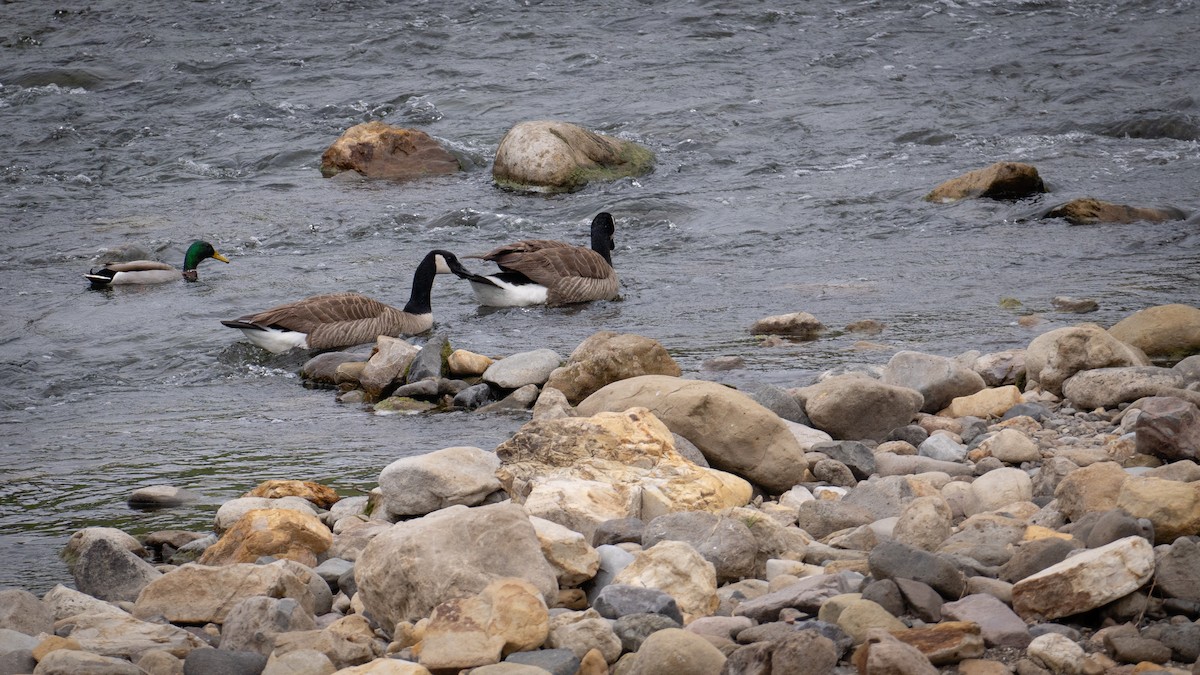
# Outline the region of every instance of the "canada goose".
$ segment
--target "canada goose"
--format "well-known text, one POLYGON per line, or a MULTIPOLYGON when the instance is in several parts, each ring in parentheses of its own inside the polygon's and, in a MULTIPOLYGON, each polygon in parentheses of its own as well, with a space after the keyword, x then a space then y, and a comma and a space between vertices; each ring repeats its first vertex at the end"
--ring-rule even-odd
POLYGON ((380 335, 398 336, 419 334, 429 330, 433 324, 430 296, 435 274, 450 272, 450 265, 459 265, 456 257, 448 251, 434 250, 426 255, 414 273, 410 298, 402 311, 360 294, 347 292, 318 295, 232 320, 221 321, 223 325, 241 330, 251 342, 273 353, 281 353, 294 348, 325 350, 351 346, 373 341, 380 335))
POLYGON ((469 281, 479 303, 483 305, 501 307, 541 304, 556 306, 606 299, 615 299, 618 295, 619 281, 611 262, 611 252, 615 247, 613 237, 616 226, 610 212, 600 212, 593 220, 591 226, 591 249, 551 240, 525 240, 502 246, 482 255, 465 257, 478 258, 495 262, 501 270, 497 274, 483 275, 471 273, 455 261, 450 267, 454 274, 469 281))
POLYGON ((155 284, 176 281, 181 278, 192 283, 198 280, 197 267, 204 260, 210 258, 229 263, 227 258, 216 251, 210 243, 198 240, 192 243, 186 252, 182 271, 166 263, 156 261, 144 260, 110 263, 97 270, 91 270, 83 276, 91 283, 93 288, 104 288, 111 285, 132 284, 155 284))

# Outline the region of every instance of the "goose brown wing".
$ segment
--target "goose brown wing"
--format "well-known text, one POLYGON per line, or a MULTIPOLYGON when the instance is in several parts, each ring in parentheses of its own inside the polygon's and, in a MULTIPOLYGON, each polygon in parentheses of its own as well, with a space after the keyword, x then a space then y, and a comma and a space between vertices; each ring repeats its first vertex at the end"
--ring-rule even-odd
POLYGON ((498 247, 484 254, 478 255, 469 255, 463 257, 496 261, 498 258, 515 254, 527 254, 551 248, 570 248, 574 246, 563 241, 550 240, 522 240, 498 247))
POLYGON ((619 281, 615 271, 610 267, 608 276, 601 278, 577 276, 563 278, 557 284, 548 288, 547 299, 547 306, 558 306, 597 300, 610 300, 618 297, 619 289, 619 281))
POLYGON ((385 309, 392 309, 388 305, 356 293, 335 293, 315 296, 269 309, 258 313, 242 317, 238 320, 266 327, 273 327, 311 334, 322 326, 336 323, 360 321, 376 318, 385 313, 385 309))
POLYGON ((320 324, 308 333, 308 345, 310 349, 328 349, 351 346, 375 341, 380 335, 397 336, 422 333, 430 329, 433 323, 432 314, 411 314, 383 304, 383 310, 376 316, 320 324))
POLYGON ((539 284, 551 288, 565 278, 578 277, 593 279, 600 279, 613 275, 613 268, 597 252, 581 247, 566 246, 547 248, 529 253, 504 255, 494 261, 503 269, 519 272, 539 284))

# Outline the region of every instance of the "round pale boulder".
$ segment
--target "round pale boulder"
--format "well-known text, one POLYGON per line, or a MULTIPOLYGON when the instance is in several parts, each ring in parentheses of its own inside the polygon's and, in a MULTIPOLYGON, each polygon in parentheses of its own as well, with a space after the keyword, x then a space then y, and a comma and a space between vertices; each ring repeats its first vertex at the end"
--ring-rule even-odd
POLYGON ((1140 367, 1124 367, 1100 368, 1078 372, 1063 382, 1062 387, 1063 395, 1079 409, 1088 410, 1099 408, 1115 408, 1118 404, 1170 392, 1183 386, 1184 380, 1182 375, 1170 368, 1144 366, 1140 367))
POLYGON ((497 186, 512 190, 552 193, 575 191, 594 181, 641 175, 653 170, 654 154, 636 143, 592 132, 577 125, 558 121, 526 121, 513 126, 500 140, 493 165, 493 179, 497 186))
POLYGON ((604 387, 580 403, 578 409, 581 414, 592 415, 604 411, 623 411, 634 406, 646 407, 672 431, 692 442, 703 454, 712 467, 733 473, 776 493, 788 490, 803 479, 805 469, 804 452, 783 419, 742 393, 714 382, 684 379, 659 375, 645 375, 615 382, 604 387))
POLYGON ((813 426, 837 439, 882 441, 892 430, 909 424, 924 404, 922 393, 907 387, 889 385, 872 378, 856 375, 835 376, 797 392, 805 402, 805 409, 813 426))
POLYGON ((429 135, 419 130, 395 127, 376 120, 351 127, 329 146, 322 155, 321 170, 324 176, 329 177, 351 170, 371 178, 410 179, 428 175, 441 175, 454 173, 460 170, 459 161, 429 135))
POLYGON ((1109 367, 1146 366, 1151 365, 1146 355, 1137 348, 1119 340, 1096 324, 1084 324, 1053 330, 1036 337, 1029 345, 1026 351, 1026 366, 1028 385, 1061 396, 1063 382, 1080 371, 1109 367))
POLYGON ((558 595, 557 573, 544 557, 535 529, 523 507, 511 502, 477 507, 453 506, 423 517, 398 523, 371 540, 356 561, 355 579, 365 610, 389 629, 399 621, 416 620, 428 616, 434 607, 448 600, 477 594, 498 577, 516 577, 526 580, 541 592, 544 600, 552 603, 558 595))
POLYGON ((893 355, 884 369, 881 379, 883 383, 917 390, 925 398, 921 410, 928 413, 935 413, 947 407, 956 398, 969 396, 985 389, 986 385, 982 377, 970 368, 955 360, 942 356, 911 351, 901 351, 893 355))
POLYGON ((1156 361, 1174 362, 1194 354, 1200 354, 1200 309, 1185 304, 1171 304, 1147 308, 1134 313, 1109 329, 1112 336, 1143 351, 1148 357, 1156 361))

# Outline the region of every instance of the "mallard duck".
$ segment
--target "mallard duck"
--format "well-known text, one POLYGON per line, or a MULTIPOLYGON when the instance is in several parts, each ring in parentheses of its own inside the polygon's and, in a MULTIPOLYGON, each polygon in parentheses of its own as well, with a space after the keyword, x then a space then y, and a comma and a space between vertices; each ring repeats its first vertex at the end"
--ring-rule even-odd
POLYGON ((192 243, 186 252, 182 271, 166 263, 148 260, 108 263, 98 270, 91 270, 83 276, 91 283, 93 288, 103 288, 111 285, 132 284, 155 284, 176 281, 181 278, 192 283, 198 280, 197 267, 204 260, 210 258, 226 263, 230 262, 227 258, 215 250, 209 242, 199 240, 192 243))
POLYGON ((419 334, 428 331, 433 325, 430 294, 435 274, 450 272, 450 265, 458 265, 458 260, 451 252, 435 249, 426 255, 414 273, 410 297, 403 311, 360 294, 347 292, 318 295, 231 320, 221 321, 223 325, 240 330, 253 343, 273 353, 281 353, 295 348, 321 350, 341 348, 374 341, 380 335, 398 336, 419 334))
POLYGON ((618 295, 619 281, 611 262, 611 252, 615 246, 613 238, 615 225, 612 215, 602 211, 593 220, 591 226, 591 249, 553 240, 525 240, 499 247, 483 255, 467 256, 496 262, 501 271, 495 274, 483 275, 471 273, 459 264, 451 265, 451 271, 458 277, 469 280, 479 304, 500 307, 542 304, 557 306, 606 299, 615 299, 618 295))

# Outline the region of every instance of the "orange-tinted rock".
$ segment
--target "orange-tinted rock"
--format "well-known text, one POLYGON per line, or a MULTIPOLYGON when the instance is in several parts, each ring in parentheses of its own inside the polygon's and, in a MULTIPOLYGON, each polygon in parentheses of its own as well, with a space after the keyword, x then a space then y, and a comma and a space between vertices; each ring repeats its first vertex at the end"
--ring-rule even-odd
POLYGON ((1107 202, 1091 198, 1079 198, 1053 208, 1046 214, 1046 218, 1062 218, 1073 224, 1117 223, 1121 224, 1141 221, 1150 222, 1161 222, 1183 219, 1185 214, 1175 209, 1135 207, 1107 202))
POLYGON ((969 658, 977 658, 983 655, 985 646, 979 625, 972 622, 948 621, 926 627, 892 632, 899 640, 917 648, 935 665, 944 665, 956 663, 969 658))
POLYGON ((307 500, 320 508, 327 509, 342 498, 331 488, 311 481, 273 479, 262 482, 243 497, 259 497, 275 499, 291 496, 297 496, 307 500))
POLYGON ((1028 164, 1009 162, 999 162, 990 166, 970 172, 944 182, 938 186, 925 197, 926 201, 941 202, 951 202, 969 198, 1018 199, 1046 191, 1036 168, 1028 164))
POLYGON ((452 174, 460 170, 458 160, 429 135, 418 130, 395 127, 379 121, 371 121, 350 128, 324 151, 320 170, 327 178, 350 169, 370 178, 408 179, 428 175, 452 174))
POLYGON ((317 566, 317 555, 329 549, 333 541, 332 532, 314 516, 286 509, 256 509, 245 514, 224 534, 218 542, 206 550, 197 563, 203 565, 226 565, 236 563, 251 563, 264 556, 293 560, 312 567, 317 566))

